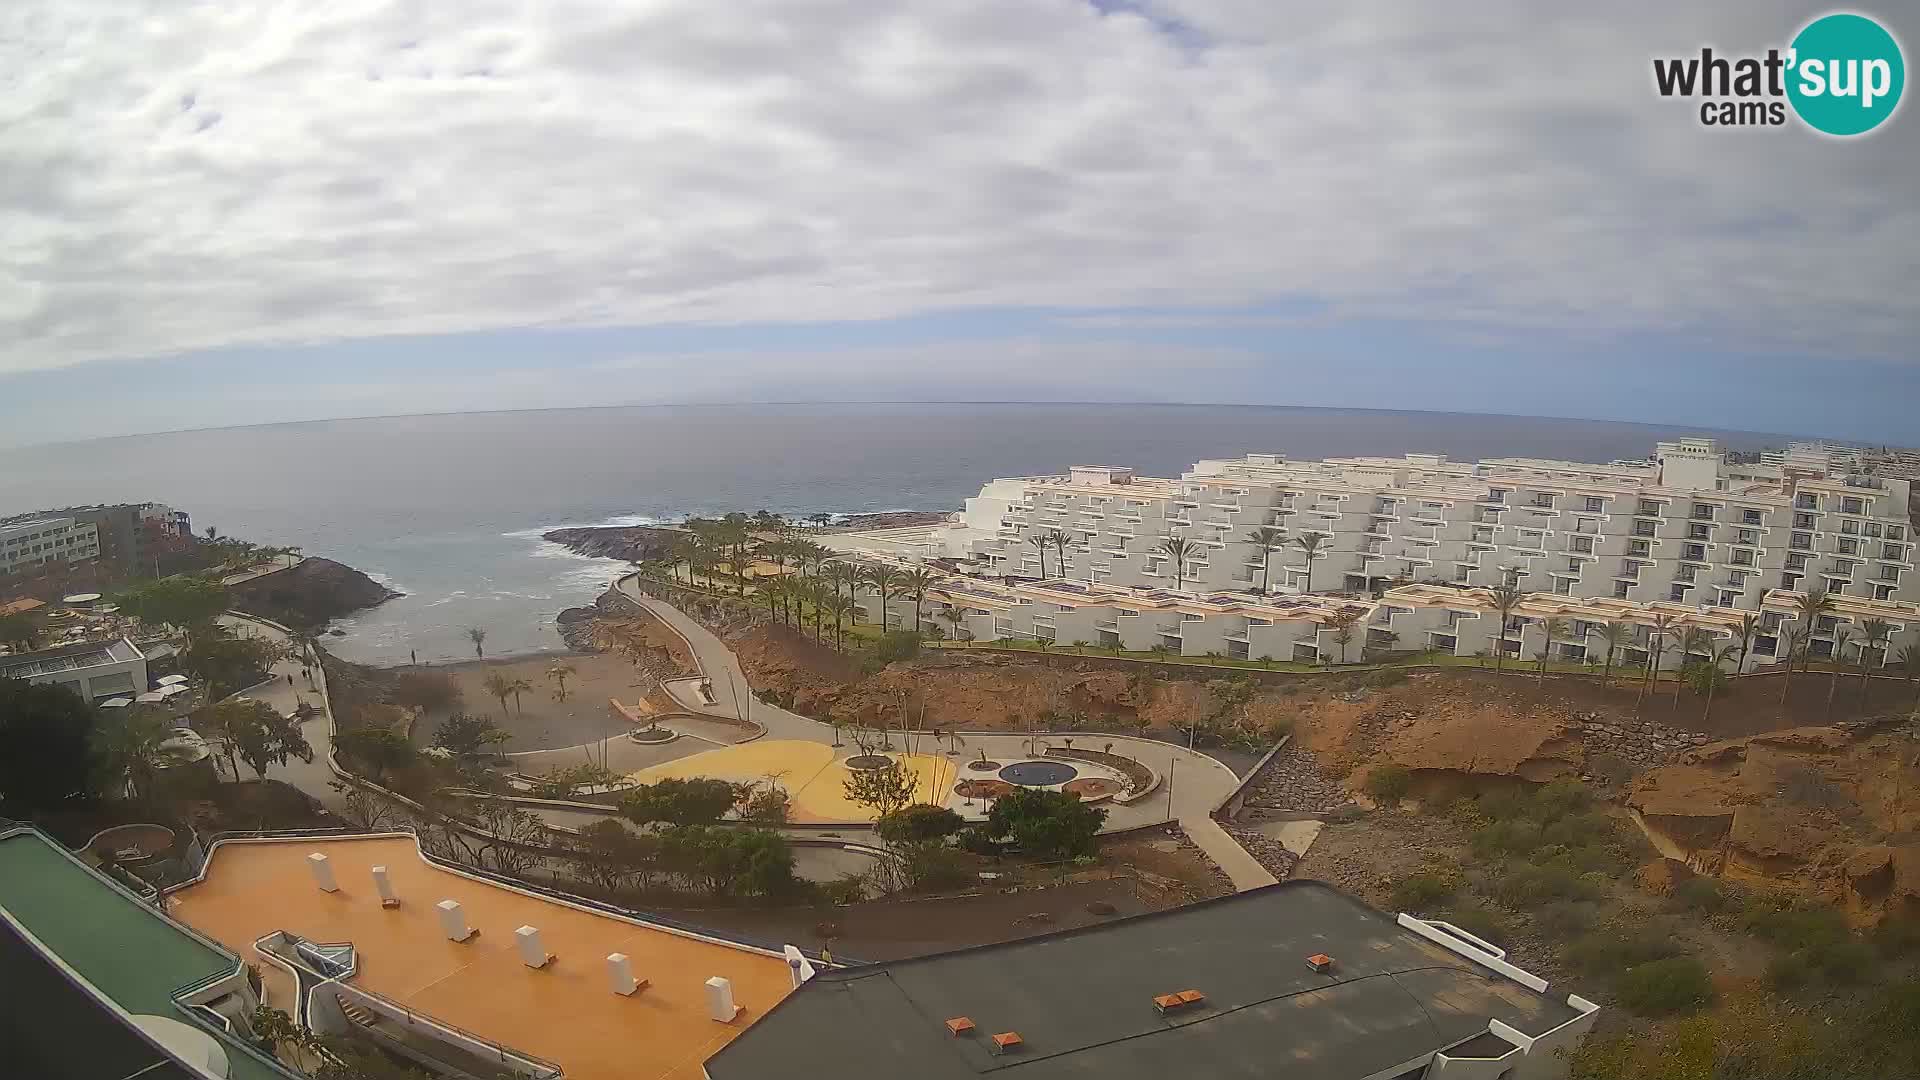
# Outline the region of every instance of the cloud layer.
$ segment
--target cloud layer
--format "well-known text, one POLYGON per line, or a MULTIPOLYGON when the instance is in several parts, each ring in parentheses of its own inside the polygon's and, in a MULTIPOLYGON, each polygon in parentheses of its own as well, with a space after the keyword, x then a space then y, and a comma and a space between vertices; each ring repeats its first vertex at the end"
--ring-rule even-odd
POLYGON ((1521 0, 1463 8, 1414 0, 1313 10, 1264 0, 909 0, 558 2, 127 3, 122 0, 14 0, 0 19, 0 373, 230 346, 528 326, 855 320, 980 307, 1215 309, 1303 302, 1346 318, 1424 319, 1597 334, 1681 331, 1729 348, 1774 347, 1902 359, 1920 327, 1910 284, 1920 275, 1920 136, 1910 114, 1865 141, 1838 143, 1795 129, 1704 130, 1688 105, 1653 96, 1650 57, 1780 44, 1818 7, 1765 1, 1541 9, 1521 0))

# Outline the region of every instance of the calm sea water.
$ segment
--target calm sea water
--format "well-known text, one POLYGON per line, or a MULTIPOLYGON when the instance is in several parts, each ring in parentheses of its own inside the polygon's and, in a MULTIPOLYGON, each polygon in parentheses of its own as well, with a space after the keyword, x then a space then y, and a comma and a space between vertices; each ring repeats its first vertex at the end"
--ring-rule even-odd
MULTIPOLYGON (((380 663, 470 655, 463 628, 487 627, 489 655, 560 647, 553 617, 565 607, 590 601, 624 564, 577 557, 538 536, 563 525, 640 524, 729 511, 849 512, 956 507, 990 477, 1058 471, 1077 463, 1132 465, 1146 474, 1175 474, 1198 459, 1270 451, 1301 457, 1434 451, 1461 458, 1522 454, 1596 460, 1646 455, 1657 439, 1701 432, 1617 423, 1455 414, 1223 406, 863 404, 639 407, 346 420, 128 437, 0 451, 0 513, 97 502, 158 500, 190 512, 197 527, 327 556, 364 570, 408 596, 336 624, 348 633, 333 646, 349 659, 380 663)), ((1717 432, 1734 449, 1780 443, 1783 436, 1717 432)))

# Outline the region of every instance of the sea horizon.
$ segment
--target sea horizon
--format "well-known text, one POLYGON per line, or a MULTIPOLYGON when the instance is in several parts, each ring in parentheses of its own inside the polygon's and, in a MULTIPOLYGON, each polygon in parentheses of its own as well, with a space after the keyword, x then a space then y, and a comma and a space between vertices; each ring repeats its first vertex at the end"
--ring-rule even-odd
POLYGON ((1176 475, 1199 459, 1275 451, 1296 458, 1433 452, 1459 459, 1524 455, 1601 461, 1647 456, 1658 439, 1704 434, 1740 451, 1781 444, 1792 436, 1653 424, 1467 413, 1249 405, 1002 403, 944 403, 630 406, 474 412, 292 422, 113 437, 0 450, 0 515, 103 502, 157 501, 191 513, 195 527, 335 559, 406 595, 339 620, 329 647, 349 661, 404 664, 411 649, 437 664, 472 657, 465 627, 485 627, 491 653, 520 654, 562 649, 553 619, 563 608, 590 603, 627 564, 577 555, 542 536, 557 528, 658 524, 734 511, 803 514, 955 509, 993 477, 1057 472, 1087 462, 1133 467, 1144 475, 1176 475))

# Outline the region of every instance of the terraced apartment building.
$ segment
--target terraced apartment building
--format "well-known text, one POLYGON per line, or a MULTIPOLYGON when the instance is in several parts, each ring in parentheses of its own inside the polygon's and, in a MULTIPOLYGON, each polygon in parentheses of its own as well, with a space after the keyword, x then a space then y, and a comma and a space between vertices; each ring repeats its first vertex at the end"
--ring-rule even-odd
POLYGON ((1294 461, 1273 453, 1199 462, 1178 478, 1147 478, 1121 467, 1075 466, 1063 474, 993 480, 944 527, 876 532, 842 545, 859 555, 922 562, 932 559, 977 583, 955 584, 975 638, 1026 637, 1254 658, 1352 660, 1364 648, 1538 654, 1548 619, 1565 618, 1570 626, 1550 645, 1556 659, 1585 659, 1589 624, 1619 619, 1642 627, 1630 649, 1648 646, 1647 626, 1661 614, 1726 635, 1737 635, 1744 612, 1762 623, 1738 662, 1749 668, 1774 661, 1798 595, 1824 589, 1835 605, 1811 636, 1814 655, 1831 654, 1838 629, 1858 640, 1870 620, 1891 625, 1890 646, 1870 654, 1883 663, 1920 628, 1920 578, 1914 570, 1915 480, 1859 471, 1858 451, 1803 447, 1770 460, 1737 461, 1710 438, 1660 443, 1651 459, 1602 464, 1526 458, 1457 462, 1435 454, 1294 461), (1529 609, 1503 628, 1490 625, 1490 589, 1504 582, 1533 593, 1529 609), (1327 628, 1355 603, 1365 607, 1363 638, 1335 644, 1327 628), (998 579, 1017 602, 1007 610, 983 579, 998 579), (1188 555, 1177 561, 1163 547, 1174 538, 1187 540, 1188 555), (1260 529, 1275 530, 1271 547, 1253 539, 1260 529), (1317 537, 1311 559, 1297 542, 1317 537))

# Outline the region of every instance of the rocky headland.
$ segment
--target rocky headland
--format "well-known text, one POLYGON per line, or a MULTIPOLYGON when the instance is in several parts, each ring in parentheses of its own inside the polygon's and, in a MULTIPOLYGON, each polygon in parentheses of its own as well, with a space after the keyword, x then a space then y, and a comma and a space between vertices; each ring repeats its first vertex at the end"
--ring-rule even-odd
POLYGON ((297 628, 318 628, 334 618, 402 596, 353 568, 330 559, 310 557, 287 569, 275 571, 229 586, 230 603, 238 609, 297 628))

